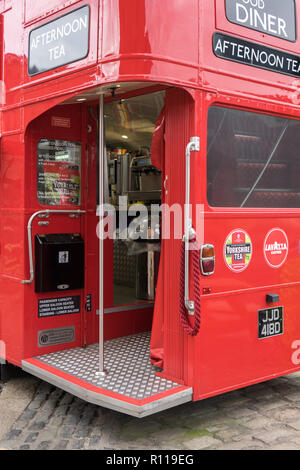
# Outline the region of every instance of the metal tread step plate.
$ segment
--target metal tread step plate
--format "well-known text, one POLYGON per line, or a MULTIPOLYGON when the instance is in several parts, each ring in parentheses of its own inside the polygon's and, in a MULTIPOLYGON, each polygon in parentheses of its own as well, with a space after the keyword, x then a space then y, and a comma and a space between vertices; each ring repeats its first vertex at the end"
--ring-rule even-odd
POLYGON ((78 348, 56 352, 28 359, 22 362, 22 369, 76 396, 94 404, 119 411, 137 417, 143 417, 192 400, 193 389, 157 376, 157 369, 150 362, 150 333, 142 333, 108 341, 104 344, 105 369, 109 372, 105 377, 97 375, 99 360, 99 347, 97 343, 84 348, 78 348))

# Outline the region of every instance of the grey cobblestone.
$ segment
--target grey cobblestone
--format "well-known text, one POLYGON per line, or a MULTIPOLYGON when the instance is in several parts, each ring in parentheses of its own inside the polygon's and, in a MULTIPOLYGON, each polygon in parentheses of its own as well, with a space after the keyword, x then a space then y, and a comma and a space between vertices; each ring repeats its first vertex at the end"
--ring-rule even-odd
POLYGON ((24 411, 24 412, 22 416, 24 420, 28 421, 32 419, 36 414, 37 410, 32 410, 28 408, 24 411))
POLYGON ((56 450, 63 450, 67 449, 67 448, 69 441, 67 440, 62 440, 60 441, 55 445, 54 446, 56 450))
POLYGON ((31 411, 36 412, 36 410, 40 409, 43 403, 45 402, 46 398, 38 399, 37 397, 37 399, 30 403, 27 409, 29 410, 33 410, 31 411))
POLYGON ((13 429, 7 434, 6 439, 11 440, 17 439, 17 438, 22 432, 21 430, 13 429))
POLYGON ((89 436, 89 433, 90 431, 88 427, 81 427, 75 431, 74 436, 76 438, 85 438, 89 436))
POLYGON ((222 442, 213 438, 214 437, 209 436, 198 439, 193 439, 187 443, 185 443, 185 448, 189 450, 200 450, 204 449, 215 448, 222 444, 222 442))
POLYGON ((60 436, 63 438, 71 438, 73 436, 74 432, 74 427, 71 425, 64 425, 59 431, 60 436))
POLYGON ((91 438, 88 440, 87 447, 89 449, 99 449, 99 448, 101 444, 100 438, 91 438))
POLYGON ((11 429, 0 443, 0 448, 16 449, 61 450, 81 450, 85 449, 98 450, 129 450, 142 449, 173 450, 180 449, 191 450, 214 449, 221 450, 292 449, 300 449, 300 384, 299 375, 292 375, 195 403, 189 403, 140 420, 106 409, 89 404, 43 382, 39 383, 33 400, 17 420, 11 429))
POLYGON ((236 429, 231 429, 230 427, 221 430, 216 433, 216 438, 220 440, 224 443, 229 442, 233 442, 241 440, 243 437, 243 432, 240 428, 236 429))
MULTIPOLYGON (((57 438, 58 432, 57 428, 49 426, 46 426, 39 434, 39 441, 42 442, 52 442, 57 438)), ((66 436, 61 436, 62 438, 66 436)))
POLYGON ((52 426, 56 427, 58 430, 64 423, 64 419, 66 418, 62 415, 58 416, 52 416, 50 420, 49 419, 49 424, 52 426))
POLYGON ((68 410, 69 406, 67 405, 59 405, 54 411, 54 416, 57 417, 65 416, 68 410))
POLYGON ((26 436, 25 443, 31 443, 35 442, 38 437, 38 432, 34 432, 30 433, 27 437, 26 436))
POLYGON ((72 443, 71 442, 71 447, 69 447, 73 450, 79 450, 84 449, 85 441, 84 439, 74 439, 72 443))
POLYGON ((46 423, 44 422, 34 422, 29 426, 29 430, 34 431, 41 431, 46 425, 46 423))
POLYGON ((41 408, 35 417, 35 422, 38 423, 44 423, 48 422, 51 418, 53 414, 53 410, 46 410, 43 408, 41 408))
POLYGON ((271 427, 276 427, 278 426, 278 422, 265 416, 262 416, 258 414, 257 416, 248 418, 248 419, 244 421, 243 425, 251 430, 269 429, 271 427))
POLYGON ((283 427, 278 427, 278 428, 271 431, 270 430, 266 431, 266 430, 255 433, 255 438, 267 444, 274 444, 275 442, 280 440, 280 441, 284 440, 289 441, 290 437, 292 437, 293 433, 294 432, 290 429, 282 428, 283 427))
POLYGON ((51 447, 51 441, 43 441, 41 442, 40 442, 37 448, 37 450, 49 450, 51 447))
POLYGON ((218 450, 267 450, 265 445, 262 443, 256 442, 250 439, 247 439, 242 441, 229 443, 224 444, 219 447, 218 450))
POLYGON ((289 427, 290 427, 296 430, 300 431, 300 421, 299 416, 295 421, 289 422, 289 427))

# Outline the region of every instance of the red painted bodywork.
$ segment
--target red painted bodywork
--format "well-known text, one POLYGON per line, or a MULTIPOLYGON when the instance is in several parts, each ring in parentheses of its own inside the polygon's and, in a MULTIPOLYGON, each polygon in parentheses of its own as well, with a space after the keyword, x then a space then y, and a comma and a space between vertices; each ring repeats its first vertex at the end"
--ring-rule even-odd
MULTIPOLYGON (((32 0, 0 0, 2 46, 1 71, 0 242, 0 339, 6 343, 7 361, 17 365, 24 359, 61 349, 94 343, 98 336, 97 297, 98 273, 95 205, 96 201, 97 137, 96 124, 89 121, 86 104, 57 106, 70 98, 103 85, 135 82, 166 87, 165 171, 168 176, 168 203, 184 203, 185 148, 192 135, 201 136, 201 151, 192 155, 191 203, 204 205, 204 241, 216 247, 216 269, 213 276, 202 279, 202 317, 200 333, 193 339, 185 334, 179 320, 179 264, 180 240, 170 240, 165 243, 163 291, 161 296, 164 307, 164 376, 193 387, 196 400, 295 371, 300 368, 292 362, 293 343, 300 339, 300 322, 298 310, 300 262, 298 229, 300 210, 250 209, 214 209, 208 206, 206 198, 206 161, 207 111, 211 105, 218 104, 300 119, 300 108, 295 102, 295 78, 219 59, 212 52, 212 36, 215 30, 297 54, 300 48, 300 39, 292 43, 229 23, 226 18, 224 0, 85 0, 49 0, 43 3, 32 0), (42 138, 79 140, 83 142, 82 181, 85 188, 89 179, 89 191, 83 191, 82 206, 87 212, 86 216, 74 219, 61 215, 51 217, 51 228, 33 225, 33 233, 52 233, 81 232, 86 242, 86 288, 81 294, 81 314, 38 320, 37 299, 50 296, 35 294, 33 285, 22 285, 21 281, 29 276, 27 235, 26 228, 29 217, 35 212, 47 208, 39 203, 36 196, 36 144, 42 138), (91 7, 90 43, 89 54, 85 59, 30 78, 27 72, 29 34, 32 29, 86 4, 91 7), (227 235, 236 228, 244 229, 251 237, 253 244, 253 256, 249 268, 238 275, 228 270, 223 259, 223 246, 227 235), (280 305, 284 306, 285 334, 263 341, 257 339, 257 310, 267 308, 266 294, 275 290, 280 296, 280 305), (283 229, 287 234, 290 248, 287 260, 281 268, 274 270, 263 259, 263 242, 268 232, 275 227, 283 229), (69 325, 76 326, 76 341, 70 345, 46 347, 41 350, 37 345, 38 331, 69 325), (51 127, 51 116, 65 117, 72 120, 70 129, 51 127), (85 312, 85 295, 93 292, 93 312, 85 312), (90 156, 91 166, 86 166, 86 150, 90 156), (87 125, 92 127, 91 135, 86 132, 87 125)), ((106 339, 151 329, 151 308, 140 316, 133 312, 108 314, 105 319, 106 339)), ((107 241, 105 267, 106 276, 105 307, 112 307, 111 266, 111 247, 107 241)), ((297 8, 297 21, 300 25, 300 8, 297 8)), ((191 282, 191 291, 198 287, 191 282)))

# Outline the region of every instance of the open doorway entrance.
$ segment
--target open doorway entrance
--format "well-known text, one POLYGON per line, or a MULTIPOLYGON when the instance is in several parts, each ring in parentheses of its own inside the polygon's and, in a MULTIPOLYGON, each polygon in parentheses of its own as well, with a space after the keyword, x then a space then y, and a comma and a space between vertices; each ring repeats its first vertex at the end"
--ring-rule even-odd
MULTIPOLYGON (((149 219, 151 205, 159 208, 167 193, 162 182, 166 173, 164 154, 164 135, 166 135, 168 157, 166 166, 170 180, 167 203, 183 202, 184 151, 189 131, 189 110, 186 99, 180 97, 180 91, 161 90, 150 93, 134 93, 118 97, 102 96, 99 106, 95 99, 103 90, 95 90, 91 98, 75 97, 71 104, 80 106, 82 114, 82 131, 80 140, 82 144, 82 215, 80 229, 85 245, 85 286, 79 293, 85 304, 80 313, 80 328, 74 329, 76 337, 80 336, 80 348, 69 344, 69 348, 53 348, 50 352, 22 361, 24 369, 88 401, 140 417, 192 400, 192 388, 183 385, 183 332, 177 324, 179 272, 179 246, 182 240, 168 240, 168 252, 161 250, 160 229, 160 218, 155 218, 155 223, 149 219), (157 310, 158 293, 159 297, 159 312, 163 315, 168 311, 167 320, 165 331, 169 339, 165 346, 165 358, 171 358, 166 364, 167 375, 162 376, 150 361, 150 339, 153 332, 153 312, 157 310), (97 211, 103 200, 111 209, 106 218, 112 221, 112 232, 105 238, 98 237, 99 215, 97 211), (161 158, 155 158, 153 152, 153 141, 162 116, 167 112, 165 132, 160 133, 161 158), (108 374, 101 375, 100 349, 103 345, 104 370, 108 374), (174 374, 170 367, 174 365, 173 356, 179 373, 174 374), (164 267, 163 275, 159 276, 159 265, 164 267), (102 316, 103 328, 99 328, 102 316)), ((72 325, 73 317, 68 315, 64 320, 72 325)), ((161 332, 162 323, 158 323, 161 332)))
POLYGON ((161 247, 160 238, 160 216, 159 209, 151 221, 152 206, 160 208, 162 197, 162 175, 160 166, 152 158, 151 147, 158 119, 164 107, 165 99, 165 90, 152 93, 142 94, 117 99, 105 98, 101 112, 96 104, 87 104, 87 180, 86 215, 86 295, 91 301, 89 310, 84 312, 86 329, 85 333, 84 344, 88 345, 99 341, 99 313, 103 311, 104 341, 151 330, 159 268, 161 247), (99 240, 99 206, 104 206, 105 222, 103 241, 99 240), (98 142, 103 151, 102 162, 99 169, 98 142), (103 138, 98 137, 102 126, 103 138), (103 292, 99 302, 99 290, 103 292), (103 259, 99 260, 101 248, 103 259))
POLYGON ((160 255, 160 235, 159 217, 151 228, 151 209, 152 205, 161 206, 161 172, 151 158, 151 150, 153 135, 156 123, 164 105, 165 91, 105 103, 104 112, 106 158, 104 175, 105 179, 105 202, 109 202, 115 209, 115 229, 113 245, 113 307, 128 305, 140 304, 144 302, 154 302, 160 255))

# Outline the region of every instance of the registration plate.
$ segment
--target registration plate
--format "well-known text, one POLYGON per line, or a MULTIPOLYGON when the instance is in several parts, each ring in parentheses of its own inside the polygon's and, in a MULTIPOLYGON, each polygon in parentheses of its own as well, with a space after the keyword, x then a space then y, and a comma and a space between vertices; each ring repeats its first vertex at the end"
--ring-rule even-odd
POLYGON ((283 307, 277 307, 273 308, 265 309, 258 311, 258 339, 262 339, 279 335, 283 334, 283 307))

